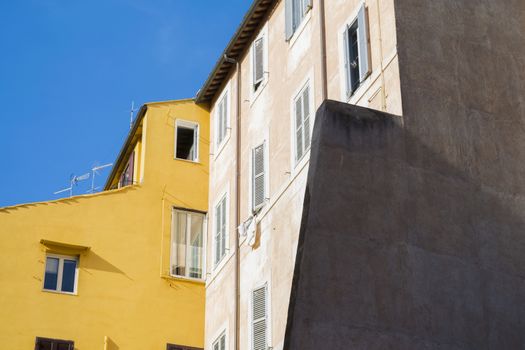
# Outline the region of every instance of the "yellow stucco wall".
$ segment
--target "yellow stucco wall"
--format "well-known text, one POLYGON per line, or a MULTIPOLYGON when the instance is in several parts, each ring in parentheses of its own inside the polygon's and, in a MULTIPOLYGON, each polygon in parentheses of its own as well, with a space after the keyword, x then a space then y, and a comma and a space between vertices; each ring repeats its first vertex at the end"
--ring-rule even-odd
POLYGON ((104 337, 110 338, 106 350, 141 350, 166 349, 166 343, 204 347, 204 283, 166 277, 169 265, 169 249, 171 210, 172 206, 207 211, 209 135, 209 114, 187 99, 186 101, 149 104, 144 120, 145 144, 142 148, 144 178, 141 184, 88 196, 81 196, 51 202, 30 204, 0 209, 0 343, 4 349, 34 349, 35 337, 43 337, 73 340, 77 350, 104 350, 104 337), (88 251, 80 253, 77 296, 42 291, 47 248, 39 242, 42 239, 90 247, 88 251), (200 164, 174 159, 174 126, 176 118, 199 122, 200 131, 200 164))

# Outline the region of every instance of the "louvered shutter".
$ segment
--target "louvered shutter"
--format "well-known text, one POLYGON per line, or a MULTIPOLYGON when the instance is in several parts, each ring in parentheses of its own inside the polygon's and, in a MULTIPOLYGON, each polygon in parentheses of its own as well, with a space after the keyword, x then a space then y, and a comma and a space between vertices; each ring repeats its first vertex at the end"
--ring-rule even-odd
POLYGON ((310 88, 308 85, 303 92, 302 100, 303 104, 303 124, 304 146, 304 150, 306 150, 310 148, 310 135, 311 137, 310 130, 310 88))
POLYGON ((297 161, 302 158, 303 152, 303 127, 302 118, 302 96, 301 96, 296 100, 295 105, 295 109, 296 131, 296 159, 297 161))
POLYGON ((294 31, 293 14, 293 1, 295 0, 285 0, 285 37, 287 41, 290 40, 293 35, 294 31))
POLYGON ((267 350, 267 287, 265 286, 253 291, 252 298, 252 350, 267 350))
POLYGON ((368 23, 365 5, 363 4, 359 12, 358 17, 358 39, 359 43, 358 45, 359 55, 359 59, 360 81, 363 81, 368 75, 370 71, 369 65, 368 40, 368 23))
POLYGON ((221 142, 223 138, 222 129, 223 131, 223 100, 221 100, 218 106, 218 112, 217 131, 216 136, 217 134, 217 139, 216 143, 218 146, 221 142))
POLYGON ((221 209, 221 237, 220 235, 221 243, 220 241, 221 248, 220 255, 221 253, 221 258, 225 255, 226 249, 226 202, 226 197, 222 200, 221 209))
POLYGON ((265 174, 264 143, 253 150, 252 157, 252 202, 254 210, 260 207, 264 203, 265 197, 265 174))
POLYGON ((224 333, 220 339, 220 350, 225 350, 226 348, 225 344, 226 336, 224 333))
POLYGON ((263 81, 264 75, 264 38, 261 37, 255 41, 254 46, 253 59, 254 57, 253 68, 253 72, 254 76, 253 79, 254 85, 258 84, 263 81))
POLYGON ((221 230, 222 226, 221 223, 222 219, 221 210, 221 206, 219 203, 215 209, 216 226, 215 241, 215 264, 219 263, 218 262, 221 257, 221 230))
POLYGON ((344 62, 344 70, 346 91, 347 97, 349 97, 352 91, 351 84, 351 80, 350 57, 350 46, 349 48, 350 42, 349 33, 350 27, 349 29, 348 25, 343 34, 343 40, 344 62))

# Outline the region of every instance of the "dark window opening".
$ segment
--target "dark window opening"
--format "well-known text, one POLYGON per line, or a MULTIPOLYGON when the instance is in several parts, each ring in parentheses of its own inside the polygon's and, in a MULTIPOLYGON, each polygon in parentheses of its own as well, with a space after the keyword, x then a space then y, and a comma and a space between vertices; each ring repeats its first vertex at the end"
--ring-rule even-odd
POLYGON ((197 158, 196 149, 196 128, 178 126, 177 128, 176 143, 176 158, 190 160, 195 162, 197 158))
POLYGON ((74 350, 74 342, 72 341, 63 340, 46 338, 37 337, 35 343, 35 350, 74 350))
POLYGON ((355 92, 359 86, 360 82, 359 54, 358 47, 358 26, 356 21, 348 30, 348 46, 350 78, 351 86, 351 95, 355 92))
POLYGON ((185 346, 171 344, 167 344, 167 350, 203 350, 202 348, 198 348, 185 346))

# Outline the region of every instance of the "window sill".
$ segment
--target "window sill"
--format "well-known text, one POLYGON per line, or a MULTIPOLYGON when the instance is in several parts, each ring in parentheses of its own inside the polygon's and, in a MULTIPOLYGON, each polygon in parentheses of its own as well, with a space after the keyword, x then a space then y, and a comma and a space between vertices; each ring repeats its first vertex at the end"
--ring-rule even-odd
POLYGON ((195 161, 179 158, 174 157, 174 160, 183 162, 193 164, 199 165, 201 164, 199 160, 195 161))
POLYGON ((231 127, 228 127, 227 130, 227 135, 217 147, 217 152, 214 152, 213 156, 216 161, 217 159, 225 148, 230 138, 231 132, 231 127))
POLYGON ((163 274, 163 275, 159 276, 163 279, 170 281, 175 281, 192 283, 197 284, 201 284, 201 285, 205 284, 205 281, 201 279, 187 277, 179 276, 174 276, 168 275, 163 274))
POLYGON ((253 85, 252 83, 252 88, 250 102, 250 108, 251 108, 263 91, 268 83, 268 74, 269 73, 265 72, 265 78, 261 83, 261 84, 257 90, 255 91, 253 91, 253 85))
POLYGON ((310 21, 312 16, 312 9, 310 9, 299 26, 295 31, 291 38, 288 41, 290 50, 293 47, 295 43, 301 35, 304 30, 310 21))
POLYGON ((76 292, 68 292, 58 291, 54 290, 42 289, 42 292, 50 293, 52 294, 56 294, 72 296, 78 296, 78 293, 76 292))

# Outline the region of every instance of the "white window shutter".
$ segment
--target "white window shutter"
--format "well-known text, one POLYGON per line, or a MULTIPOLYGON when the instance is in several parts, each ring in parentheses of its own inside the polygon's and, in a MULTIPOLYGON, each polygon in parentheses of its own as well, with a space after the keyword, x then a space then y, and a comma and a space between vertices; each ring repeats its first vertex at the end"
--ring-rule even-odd
POLYGON ((307 86, 304 91, 302 96, 303 104, 303 123, 304 145, 304 149, 306 150, 310 148, 310 92, 310 88, 311 87, 307 86))
POLYGON ((220 261, 221 255, 221 227, 222 229, 221 220, 222 217, 221 212, 221 206, 220 204, 216 207, 215 211, 216 223, 215 244, 215 264, 216 264, 220 261))
POLYGON ((296 161, 302 158, 303 152, 303 132, 302 101, 302 95, 295 101, 295 111, 296 131, 295 129, 296 135, 296 161))
POLYGON ((226 202, 226 197, 222 200, 221 209, 221 243, 220 241, 221 249, 220 254, 221 252, 221 259, 224 255, 226 251, 226 202))
POLYGON ((253 66, 253 75, 254 73, 253 81, 254 85, 259 83, 263 81, 264 75, 264 38, 262 37, 255 41, 253 51, 254 49, 253 55, 254 59, 253 66))
POLYGON ((359 12, 358 17, 358 38, 359 62, 360 80, 363 81, 367 77, 370 72, 369 55, 368 43, 369 39, 368 30, 368 23, 366 9, 365 5, 363 4, 359 12))
POLYGON ((267 287, 265 286, 253 291, 252 298, 252 350, 267 350, 267 330, 268 326, 267 321, 267 287))
POLYGON ((252 209, 256 209, 264 204, 265 196, 265 156, 264 143, 252 150, 252 153, 252 194, 252 209))
POLYGON ((344 75, 346 89, 346 93, 347 97, 349 97, 351 93, 352 89, 351 86, 351 80, 350 57, 350 49, 349 44, 350 46, 349 33, 349 27, 347 27, 344 32, 343 35, 343 40, 344 62, 344 75))
POLYGON ((225 344, 226 336, 225 334, 221 337, 220 342, 220 350, 225 350, 226 348, 225 344))
POLYGON ((293 35, 294 31, 293 8, 293 1, 295 0, 285 0, 285 38, 287 41, 290 40, 293 35))

